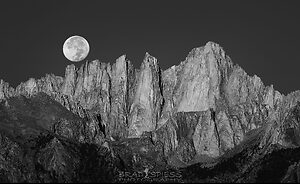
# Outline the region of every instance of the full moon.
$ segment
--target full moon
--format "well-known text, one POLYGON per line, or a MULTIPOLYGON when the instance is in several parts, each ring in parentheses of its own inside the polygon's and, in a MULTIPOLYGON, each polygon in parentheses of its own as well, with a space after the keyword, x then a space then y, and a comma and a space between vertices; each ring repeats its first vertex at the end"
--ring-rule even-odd
POLYGON ((85 59, 89 52, 89 45, 87 41, 87 40, 80 36, 71 36, 64 42, 63 47, 63 53, 66 58, 71 61, 76 62, 83 61, 81 60, 85 59))

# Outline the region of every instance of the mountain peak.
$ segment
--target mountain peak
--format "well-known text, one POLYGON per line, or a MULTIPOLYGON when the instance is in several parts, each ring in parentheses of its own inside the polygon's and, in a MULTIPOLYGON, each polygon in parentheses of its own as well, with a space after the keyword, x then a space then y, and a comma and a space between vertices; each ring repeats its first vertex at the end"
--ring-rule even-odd
POLYGON ((208 52, 211 51, 216 52, 214 53, 221 55, 219 56, 225 57, 225 52, 222 47, 218 44, 214 42, 210 41, 209 42, 208 41, 204 47, 204 52, 208 52))
POLYGON ((206 43, 205 46, 198 47, 191 50, 188 55, 187 58, 194 57, 198 57, 204 54, 206 54, 210 52, 214 52, 213 53, 220 56, 221 57, 225 58, 225 52, 222 47, 218 44, 214 42, 210 41, 206 43))

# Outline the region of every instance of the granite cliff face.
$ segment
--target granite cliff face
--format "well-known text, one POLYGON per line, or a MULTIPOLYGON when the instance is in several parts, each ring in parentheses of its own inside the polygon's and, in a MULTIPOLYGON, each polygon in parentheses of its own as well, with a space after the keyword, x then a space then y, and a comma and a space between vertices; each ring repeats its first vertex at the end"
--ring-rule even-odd
MULTIPOLYGON (((164 168, 193 168, 196 164, 211 163, 227 157, 236 150, 254 145, 263 150, 268 150, 274 147, 294 148, 300 146, 299 129, 299 112, 300 91, 294 92, 286 96, 273 89, 273 86, 265 86, 258 76, 250 76, 227 56, 221 46, 209 41, 205 46, 193 49, 183 62, 164 71, 160 69, 157 59, 147 53, 139 69, 134 69, 132 64, 124 55, 118 58, 114 64, 104 63, 97 60, 87 62, 78 69, 73 65, 67 66, 64 78, 50 74, 40 79, 30 79, 14 89, 7 83, 0 79, 0 99, 2 111, 1 128, 1 136, 11 137, 9 122, 14 122, 12 130, 20 131, 20 136, 31 137, 22 141, 29 142, 40 139, 41 134, 49 133, 50 139, 42 146, 35 150, 38 156, 29 158, 41 162, 44 157, 71 159, 77 160, 75 165, 70 164, 67 168, 73 172, 80 167, 87 167, 80 160, 82 154, 79 150, 87 144, 98 148, 88 148, 95 152, 99 148, 104 148, 108 150, 111 160, 115 159, 127 163, 122 168, 134 168, 142 170, 155 163, 164 168), (22 131, 22 127, 28 127, 27 118, 33 118, 33 127, 41 125, 42 129, 30 128, 30 131, 22 131), (54 102, 56 108, 62 108, 63 115, 57 115, 57 110, 41 108, 46 104, 39 104, 43 101, 51 107, 54 102), (153 160, 144 159, 150 149, 153 160), (48 149, 58 152, 50 156, 46 154, 48 149), (136 167, 144 160, 147 166, 136 167), (126 156, 121 150, 129 149, 126 156), (74 143, 65 143, 72 139, 74 143), (76 147, 71 152, 69 147, 76 147), (35 116, 41 111, 43 115, 35 116), (23 105, 25 110, 19 110, 23 105), (126 143, 127 147, 121 147, 126 143)), ((19 179, 14 178, 17 172, 8 176, 8 181, 47 181, 36 179, 43 177, 39 175, 29 179, 18 173, 19 179)), ((65 175, 68 178, 60 178, 60 181, 71 181, 74 177, 83 182, 84 176, 65 175)), ((60 177, 66 168, 58 165, 58 160, 53 169, 60 177)), ((13 136, 11 146, 15 144, 18 149, 19 139, 13 136)), ((51 168, 43 161, 42 167, 50 172, 51 168)), ((262 152, 258 151, 252 154, 263 155, 268 151, 262 152)), ((49 181, 56 177, 51 175, 49 181)), ((5 163, 11 163, 3 158, 5 163)), ((103 168, 96 164, 95 167, 103 168)))

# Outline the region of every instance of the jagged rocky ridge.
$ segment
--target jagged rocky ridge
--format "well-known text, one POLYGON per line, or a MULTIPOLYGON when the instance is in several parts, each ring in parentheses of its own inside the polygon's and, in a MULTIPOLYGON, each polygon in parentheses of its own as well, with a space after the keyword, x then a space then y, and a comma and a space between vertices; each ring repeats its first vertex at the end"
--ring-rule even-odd
MULTIPOLYGON (((139 70, 134 68, 124 54, 112 64, 95 61, 87 62, 78 69, 73 64, 66 67, 65 77, 49 75, 37 80, 31 78, 14 89, 1 79, 0 84, 1 115, 0 122, 3 149, 18 148, 10 157, 4 157, 5 152, 0 154, 0 174, 9 181, 43 182, 56 180, 69 182, 76 181, 114 181, 115 174, 121 171, 165 170, 172 169, 185 173, 193 172, 197 168, 202 168, 201 172, 215 173, 212 177, 202 178, 201 181, 224 181, 223 172, 217 168, 222 167, 222 163, 234 156, 252 154, 256 158, 241 164, 248 170, 256 161, 263 162, 264 156, 282 149, 293 149, 299 146, 299 111, 300 91, 294 92, 286 96, 273 89, 273 86, 265 86, 258 76, 251 77, 240 67, 232 62, 219 45, 209 41, 205 46, 193 49, 188 55, 185 61, 164 71, 159 68, 157 59, 147 53, 139 70), (90 177, 86 176, 85 169, 91 167, 86 164, 92 162, 94 171, 103 168, 99 162, 108 164, 106 170, 112 178, 90 177), (28 165, 41 166, 41 171, 34 170, 24 174, 18 166, 13 165, 17 162, 7 159, 19 158, 18 162, 27 158, 28 165), (84 153, 86 149, 95 154, 92 159, 84 153), (204 165, 213 167, 212 171, 202 167, 204 165), (46 163, 51 158, 57 162, 46 163), (28 152, 29 156, 20 156, 28 152), (43 106, 54 107, 48 109, 43 106)), ((230 173, 236 177, 233 181, 242 181, 240 170, 238 175, 230 173)), ((189 177, 182 174, 183 181, 190 181, 189 177)), ((290 173, 298 165, 289 167, 290 173)), ((284 181, 291 179, 287 174, 284 181)), ((249 181, 257 181, 250 177, 249 181)))

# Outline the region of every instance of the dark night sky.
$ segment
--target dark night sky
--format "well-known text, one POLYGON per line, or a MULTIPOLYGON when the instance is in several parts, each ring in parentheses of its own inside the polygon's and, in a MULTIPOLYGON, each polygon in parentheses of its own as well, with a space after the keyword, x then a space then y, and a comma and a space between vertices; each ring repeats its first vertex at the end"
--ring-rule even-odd
MULTIPOLYGON (((65 66, 72 63, 63 56, 62 47, 64 40, 73 35, 80 35, 86 38, 89 42, 91 49, 87 58, 88 62, 95 59, 105 62, 113 62, 124 53, 133 62, 135 67, 139 68, 146 51, 157 58, 162 69, 166 69, 183 61, 192 48, 203 46, 208 41, 213 41, 220 44, 232 59, 234 63, 238 63, 249 75, 257 75, 263 80, 265 85, 273 84, 274 88, 285 94, 300 88, 299 78, 300 46, 300 20, 299 1, 228 1, 216 0, 194 1, 183 0, 178 2, 170 1, 128 1, 94 1, 90 0, 72 1, 63 0, 53 1, 38 0, 34 1, 28 0, 20 1, 7 0, 0 3, 0 50, 1 54, 0 63, 0 78, 10 83, 13 87, 30 78, 39 78, 48 73, 64 76, 65 66)), ((85 61, 75 64, 79 67, 85 61)))

